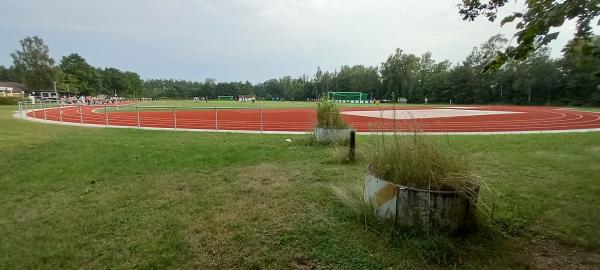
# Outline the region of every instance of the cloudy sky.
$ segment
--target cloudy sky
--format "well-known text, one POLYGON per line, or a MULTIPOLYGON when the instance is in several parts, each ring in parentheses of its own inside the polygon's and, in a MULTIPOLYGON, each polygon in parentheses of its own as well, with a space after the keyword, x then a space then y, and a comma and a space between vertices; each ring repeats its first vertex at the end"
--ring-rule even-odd
MULTIPOLYGON (((462 21, 456 6, 460 0, 221 0, 0 0, 0 64, 7 66, 13 63, 9 55, 18 48, 18 41, 28 35, 38 35, 44 39, 53 57, 58 60, 63 56, 75 52, 80 54, 96 67, 111 67, 138 72, 144 78, 170 78, 192 80, 214 78, 219 81, 242 80, 257 82, 285 75, 313 74, 318 65, 325 70, 333 70, 342 65, 378 65, 398 47, 409 53, 421 54, 429 50, 437 60, 448 59, 456 63, 462 60, 470 51, 473 46, 477 46, 495 33, 503 33, 510 37, 514 31, 513 25, 500 27, 499 22, 491 23, 482 18, 475 22, 462 21)), ((558 40, 552 43, 552 56, 558 56, 562 47, 574 32, 572 23, 568 23, 563 28, 558 40)), ((514 2, 504 13, 521 8, 514 2)))

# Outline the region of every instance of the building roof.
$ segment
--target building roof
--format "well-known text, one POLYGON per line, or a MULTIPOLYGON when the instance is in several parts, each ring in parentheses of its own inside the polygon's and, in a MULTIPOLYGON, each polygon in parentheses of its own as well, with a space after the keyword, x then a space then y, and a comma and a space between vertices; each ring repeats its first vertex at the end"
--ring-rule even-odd
POLYGON ((27 87, 21 84, 13 82, 1 82, 0 80, 0 87, 10 87, 14 89, 14 90, 27 91, 27 87))

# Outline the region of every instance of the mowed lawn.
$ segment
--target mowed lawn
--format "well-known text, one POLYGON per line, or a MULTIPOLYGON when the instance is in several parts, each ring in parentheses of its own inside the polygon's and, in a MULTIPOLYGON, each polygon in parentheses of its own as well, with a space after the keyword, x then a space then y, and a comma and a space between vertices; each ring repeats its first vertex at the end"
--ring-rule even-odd
MULTIPOLYGON (((69 127, 30 122, 11 118, 14 106, 0 106, 0 269, 436 269, 440 268, 477 269, 563 268, 578 267, 593 269, 600 267, 600 133, 589 133, 487 136, 440 136, 436 138, 473 157, 488 177, 489 189, 483 191, 481 200, 488 208, 482 212, 481 231, 466 237, 414 234, 389 235, 374 227, 368 227, 332 194, 332 186, 355 186, 363 180, 366 164, 362 154, 355 164, 336 164, 331 148, 305 145, 303 136, 233 134, 69 127)), ((357 143, 360 154, 368 151, 372 136, 358 136, 357 143)))
MULTIPOLYGON (((221 107, 244 108, 316 108, 316 102, 298 101, 269 101, 271 100, 263 101, 248 102, 230 101, 222 101, 210 100, 207 102, 197 102, 189 100, 159 100, 155 101, 148 101, 136 103, 140 106, 160 106, 193 107, 221 107)), ((431 106, 441 106, 439 105, 411 104, 400 104, 382 103, 376 104, 340 103, 336 103, 342 107, 408 107, 431 106)))
MULTIPOLYGON (((109 108, 109 111, 125 110, 126 111, 135 111, 135 107, 138 106, 140 111, 157 110, 165 110, 171 107, 185 107, 186 110, 195 109, 202 110, 216 108, 224 108, 271 109, 298 108, 316 108, 316 102, 298 101, 258 101, 254 102, 224 101, 210 100, 207 102, 199 102, 188 100, 158 100, 156 101, 150 101, 138 102, 116 108, 109 108)), ((407 107, 424 107, 441 106, 441 105, 432 104, 428 105, 422 104, 399 104, 383 103, 377 104, 337 103, 341 107, 370 107, 389 108, 394 107, 398 108, 407 107)))

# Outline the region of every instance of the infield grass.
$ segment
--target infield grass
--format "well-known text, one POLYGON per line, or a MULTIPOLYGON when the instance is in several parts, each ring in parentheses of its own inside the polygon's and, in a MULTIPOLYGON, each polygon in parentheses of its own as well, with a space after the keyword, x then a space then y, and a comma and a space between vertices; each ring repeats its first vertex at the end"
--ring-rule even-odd
MULTIPOLYGON (((261 108, 266 109, 287 109, 310 108, 316 108, 316 102, 296 101, 277 102, 273 101, 240 102, 236 101, 217 101, 211 100, 207 102, 197 102, 186 100, 162 100, 158 101, 150 101, 134 103, 127 105, 112 107, 107 107, 107 111, 135 111, 137 106, 139 111, 170 111, 174 106, 179 110, 211 110, 215 108, 222 109, 257 109, 261 108)), ((376 104, 364 104, 342 103, 335 103, 341 107, 368 107, 389 108, 393 107, 397 108, 408 107, 425 107, 440 106, 440 105, 406 104, 392 104, 388 103, 376 104)))

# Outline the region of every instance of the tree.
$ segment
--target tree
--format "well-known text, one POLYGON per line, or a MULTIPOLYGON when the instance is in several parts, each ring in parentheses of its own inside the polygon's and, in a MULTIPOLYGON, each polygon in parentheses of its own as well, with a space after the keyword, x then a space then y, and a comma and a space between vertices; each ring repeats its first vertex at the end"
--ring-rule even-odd
POLYGON ((137 73, 127 71, 123 73, 123 75, 127 81, 127 87, 125 91, 124 92, 128 95, 132 95, 136 97, 140 94, 142 90, 143 82, 137 73))
MULTIPOLYGON (((562 72, 562 87, 564 90, 555 94, 556 98, 562 103, 567 103, 575 105, 581 105, 585 104, 594 105, 600 105, 598 98, 600 95, 600 87, 597 78, 594 74, 600 67, 600 58, 595 57, 577 50, 570 50, 565 50, 562 58, 557 61, 557 65, 562 72)), ((600 37, 596 36, 590 42, 595 46, 600 46, 600 37)))
POLYGON ((499 84, 498 79, 502 71, 500 67, 485 73, 476 75, 480 71, 484 68, 487 63, 494 59, 496 52, 504 49, 509 41, 502 35, 498 34, 491 37, 485 42, 478 47, 473 48, 472 52, 468 55, 463 63, 463 66, 470 69, 473 77, 471 81, 465 82, 468 86, 469 95, 464 97, 466 100, 462 102, 477 103, 491 103, 502 100, 496 92, 497 84, 499 84))
POLYGON ((59 68, 56 72, 57 80, 57 89, 59 89, 63 91, 67 91, 68 93, 79 94, 80 92, 79 82, 77 78, 70 74, 64 72, 60 69, 59 68))
MULTIPOLYGON (((61 82, 59 77, 59 84, 68 84, 71 90, 76 90, 84 94, 94 94, 99 92, 101 87, 100 75, 95 68, 87 63, 85 59, 78 54, 74 53, 67 56, 62 57, 59 66, 60 70, 67 75, 62 77, 70 79, 70 82, 61 82)), ((63 90, 70 90, 68 89, 60 88, 63 90)))
MULTIPOLYGON (((497 56, 484 67, 483 71, 499 67, 505 64, 509 59, 520 60, 527 58, 530 53, 547 44, 558 37, 559 32, 549 32, 552 28, 561 26, 567 20, 575 19, 577 23, 577 31, 574 38, 570 43, 573 48, 583 49, 582 53, 600 58, 600 47, 590 45, 589 42, 592 36, 591 25, 600 15, 600 0, 527 0, 525 13, 516 12, 506 17, 501 21, 501 25, 518 20, 516 27, 518 31, 515 35, 517 39, 517 46, 508 47, 502 52, 497 52, 497 56)), ((495 22, 499 11, 509 0, 464 0, 459 7, 459 14, 463 15, 463 20, 473 20, 477 17, 482 15, 495 22)), ((600 25, 600 20, 596 23, 600 25)))
POLYGON ((543 47, 545 48, 538 50, 525 60, 514 63, 518 72, 514 74, 513 87, 515 90, 512 98, 519 97, 513 101, 516 103, 541 104, 550 101, 551 96, 554 89, 558 83, 556 79, 560 79, 560 72, 555 66, 554 62, 549 58, 549 51, 547 47, 543 47))
POLYGON ((125 74, 118 69, 114 68, 106 68, 100 72, 102 77, 102 85, 104 89, 102 90, 101 94, 124 96, 130 94, 130 86, 129 81, 125 74))
POLYGON ((36 36, 32 37, 27 37, 20 41, 21 47, 21 51, 18 50, 11 54, 13 61, 16 80, 26 85, 30 89, 51 89, 56 76, 54 68, 54 60, 49 55, 48 47, 46 46, 41 38, 36 36))
POLYGON ((418 84, 418 80, 420 64, 420 58, 412 54, 404 54, 402 50, 396 49, 395 53, 389 56, 386 62, 382 63, 381 72, 382 83, 385 90, 385 96, 394 98, 403 97, 408 98, 409 100, 413 99, 412 93, 418 84))
POLYGON ((2 65, 0 65, 0 81, 15 81, 16 79, 14 75, 14 71, 11 67, 7 68, 2 65))

